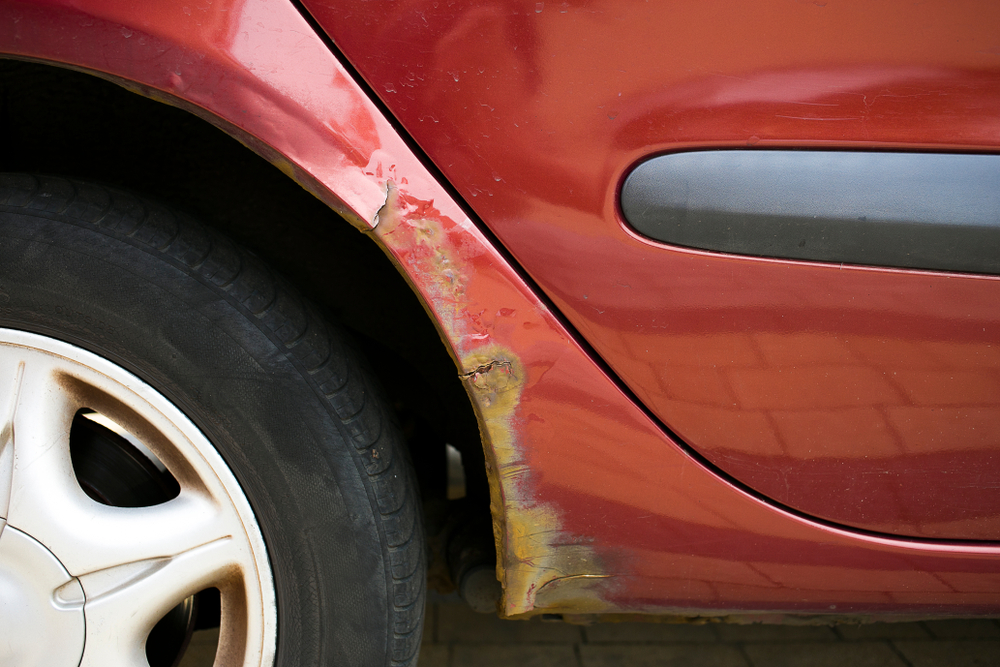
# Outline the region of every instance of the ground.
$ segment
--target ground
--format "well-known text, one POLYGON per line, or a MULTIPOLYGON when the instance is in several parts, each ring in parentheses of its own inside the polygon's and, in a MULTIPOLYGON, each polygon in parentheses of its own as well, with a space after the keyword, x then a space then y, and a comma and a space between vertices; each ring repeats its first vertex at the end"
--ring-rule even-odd
MULTIPOLYGON (((503 621, 491 615, 476 614, 455 597, 432 596, 428 605, 420 667, 730 667, 974 667, 1000 666, 1000 622, 992 619, 955 620, 824 627, 805 627, 770 625, 675 625, 651 623, 624 623, 578 626, 556 621, 503 621)), ((212 632, 198 633, 181 667, 210 667, 214 649, 212 632)))

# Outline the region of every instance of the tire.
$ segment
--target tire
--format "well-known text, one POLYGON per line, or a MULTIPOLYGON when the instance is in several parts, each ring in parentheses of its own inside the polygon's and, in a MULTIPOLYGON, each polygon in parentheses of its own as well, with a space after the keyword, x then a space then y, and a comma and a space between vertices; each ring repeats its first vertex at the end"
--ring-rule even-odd
MULTIPOLYGON (((397 428, 344 334, 248 252, 183 215, 119 190, 58 178, 0 174, 0 429, 11 426, 14 458, 7 463, 10 508, 0 507, 7 522, 0 543, 22 533, 47 548, 83 588, 86 633, 83 664, 112 663, 129 664, 141 635, 123 650, 121 637, 100 636, 89 587, 100 590, 88 553, 110 551, 121 533, 132 533, 132 542, 162 543, 174 524, 157 524, 185 498, 221 507, 229 527, 207 544, 240 544, 226 563, 194 572, 191 584, 166 593, 151 618, 198 590, 219 588, 222 599, 220 646, 215 665, 414 665, 421 637, 426 578, 424 544, 415 479, 397 428), (71 452, 78 482, 60 502, 76 504, 64 513, 87 521, 86 505, 120 505, 107 510, 121 521, 83 531, 36 508, 48 502, 41 488, 63 483, 32 477, 23 463, 32 437, 17 430, 30 401, 18 383, 39 382, 37 369, 52 367, 37 410, 76 409, 58 445, 71 452), (139 459, 125 440, 149 450, 135 486, 150 487, 150 461, 178 488, 157 500, 107 501, 85 486, 77 457, 78 421, 94 412, 107 416, 118 459, 139 459)), ((200 514, 191 510, 177 536, 178 549, 150 546, 140 559, 122 542, 120 562, 173 566, 204 547, 196 534, 200 514)), ((132 468, 89 454, 94 487, 113 486, 132 468)), ((16 578, 21 571, 0 553, 0 570, 16 578)), ((4 455, 0 449, 0 498, 3 492, 4 455)), ((34 642, 62 642, 43 633, 34 642)), ((98 573, 126 571, 117 564, 98 573)))

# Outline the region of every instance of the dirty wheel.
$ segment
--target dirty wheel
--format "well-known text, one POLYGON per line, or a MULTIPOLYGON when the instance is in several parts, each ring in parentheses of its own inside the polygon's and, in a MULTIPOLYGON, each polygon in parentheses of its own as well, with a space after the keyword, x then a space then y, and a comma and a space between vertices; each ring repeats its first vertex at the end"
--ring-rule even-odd
POLYGON ((246 252, 183 216, 125 193, 62 179, 0 174, 0 589, 0 624, 14 641, 0 646, 0 665, 174 665, 180 660, 196 622, 206 623, 199 600, 221 599, 218 665, 415 664, 422 619, 424 587, 423 543, 413 477, 396 431, 340 332, 246 252))

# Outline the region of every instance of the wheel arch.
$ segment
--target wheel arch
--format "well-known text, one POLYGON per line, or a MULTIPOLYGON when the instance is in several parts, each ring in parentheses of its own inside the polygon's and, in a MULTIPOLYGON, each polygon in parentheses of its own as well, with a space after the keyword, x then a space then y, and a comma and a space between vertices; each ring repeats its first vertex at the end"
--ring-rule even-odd
MULTIPOLYGON (((424 165, 291 3, 239 2, 228 0, 200 9, 180 5, 150 9, 140 3, 75 2, 40 5, 13 0, 0 0, 0 9, 14 20, 0 24, 0 58, 26 60, 89 73, 146 97, 193 114, 220 129, 275 166, 379 245, 412 289, 454 363, 447 369, 463 397, 462 414, 475 417, 477 461, 465 465, 488 478, 490 507, 498 556, 498 575, 504 587, 503 614, 513 616, 542 610, 615 607, 592 582, 606 577, 599 559, 560 537, 563 510, 551 502, 540 507, 533 472, 527 464, 529 419, 520 412, 524 390, 556 405, 568 386, 582 381, 620 402, 621 394, 530 287, 424 165), (544 605, 535 595, 561 571, 573 572, 544 605)), ((381 375, 384 382, 412 387, 412 379, 394 368, 381 375)), ((371 284, 372 274, 355 275, 354 285, 371 284)), ((380 300, 385 296, 373 289, 366 293, 380 300)))
MULTIPOLYGON (((24 30, 11 33, 0 27, 0 138, 10 141, 0 160, 0 171, 35 171, 91 180, 147 194, 188 212, 244 244, 292 280, 298 288, 335 313, 353 331, 405 421, 417 413, 438 424, 433 443, 416 436, 414 461, 428 499, 445 490, 446 478, 443 442, 452 442, 462 450, 470 485, 487 495, 485 469, 476 415, 456 371, 456 362, 439 327, 405 269, 371 231, 388 191, 378 156, 385 152, 308 113, 301 103, 274 87, 260 86, 247 71, 159 34, 145 37, 139 23, 121 23, 93 15, 106 9, 96 2, 90 10, 40 8, 5 2, 24 30), (144 39, 139 50, 148 54, 184 51, 186 63, 202 72, 194 77, 202 84, 159 87, 154 66, 143 69, 121 58, 108 59, 108 54, 120 49, 120 39, 144 39), (252 178, 251 187, 274 196, 281 204, 269 204, 248 222, 237 219, 254 207, 240 204, 239 178, 252 178), (326 252, 335 277, 350 282, 350 299, 338 282, 307 268, 318 264, 326 252), (208 84, 229 78, 229 92, 244 86, 261 96, 217 95, 208 84), (404 406, 399 377, 429 389, 404 406), (268 109, 270 134, 246 119, 251 107, 268 109), (5 85, 30 82, 34 99, 24 102, 19 89, 4 98, 5 85), (374 167, 358 170, 364 149, 374 150, 374 167), (26 131, 17 113, 41 110, 26 131), (77 144, 62 141, 68 132, 91 136, 77 144), (187 159, 164 164, 168 152, 186 155, 187 159), (87 149, 104 148, 109 154, 97 160, 87 149), (44 32, 62 32, 59 40, 48 40, 44 32), (118 63, 116 67, 97 68, 99 61, 118 63), (281 205, 294 207, 293 214, 280 213, 281 205), (227 194, 212 190, 221 182, 227 194), (205 99, 219 104, 206 108, 205 99)), ((327 66, 340 67, 318 39, 311 55, 322 56, 327 66)), ((350 105, 354 122, 364 98, 355 96, 350 105)), ((166 83, 178 84, 178 69, 166 74, 166 83)), ((421 426, 404 422, 408 431, 421 426)))

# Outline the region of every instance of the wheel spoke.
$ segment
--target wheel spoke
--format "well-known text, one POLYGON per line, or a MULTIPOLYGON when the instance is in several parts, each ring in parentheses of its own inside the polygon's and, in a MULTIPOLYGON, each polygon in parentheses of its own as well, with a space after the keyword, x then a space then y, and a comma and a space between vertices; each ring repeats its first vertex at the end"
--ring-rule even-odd
POLYGON ((86 498, 87 505, 72 505, 59 508, 46 504, 46 511, 62 511, 59 516, 48 516, 44 543, 61 556, 61 560, 70 573, 78 576, 134 562, 170 557, 222 538, 230 537, 234 532, 212 503, 195 495, 182 493, 179 497, 160 505, 141 508, 122 508, 105 506, 86 498))
POLYGON ((223 538, 166 558, 159 558, 123 564, 79 577, 87 598, 84 608, 86 620, 86 637, 81 667, 134 666, 146 665, 144 647, 146 638, 157 621, 183 599, 217 582, 229 572, 238 560, 238 548, 231 538, 223 538))
MULTIPOLYGON (((74 401, 58 386, 54 376, 54 364, 48 359, 29 355, 27 360, 21 360, 10 382, 11 389, 8 402, 4 408, 7 418, 2 428, 5 436, 4 456, 10 456, 10 487, 7 516, 11 524, 33 535, 29 527, 33 522, 32 511, 37 499, 42 498, 49 502, 60 502, 65 497, 83 493, 76 483, 69 451, 69 431, 77 408, 74 401)), ((17 348, 6 348, 8 360, 17 348)))
POLYGON ((191 489, 183 489, 179 496, 168 502, 150 507, 126 508, 103 505, 87 496, 76 480, 69 448, 69 435, 74 415, 82 407, 59 384, 54 367, 42 359, 32 358, 24 365, 12 423, 13 469, 8 519, 10 524, 33 536, 58 555, 69 572, 77 576, 127 563, 172 556, 230 535, 241 527, 227 525, 223 514, 213 501, 191 489))
MULTIPOLYGON (((18 529, 43 545, 72 577, 76 592, 59 604, 82 604, 86 628, 83 665, 146 667, 145 643, 151 629, 171 609, 196 592, 214 586, 227 591, 230 607, 222 627, 231 626, 227 638, 237 642, 246 662, 258 664, 273 641, 273 602, 268 568, 263 544, 245 499, 222 458, 185 415, 134 376, 82 350, 32 334, 0 329, 0 406, 0 528, 18 529), (82 409, 94 410, 117 422, 122 419, 167 466, 180 487, 179 494, 163 503, 139 507, 111 506, 90 497, 82 485, 95 488, 95 497, 113 497, 102 493, 82 466, 78 480, 70 443, 74 420, 82 409), (264 643, 246 643, 248 637, 260 637, 264 643)), ((93 456, 86 461, 108 477, 128 483, 128 475, 120 476, 114 460, 93 456)))
POLYGON ((0 394, 0 517, 7 518, 13 475, 13 421, 24 368, 23 362, 10 358, 0 350, 0 383, 6 381, 8 386, 0 388, 7 389, 6 394, 0 394))

